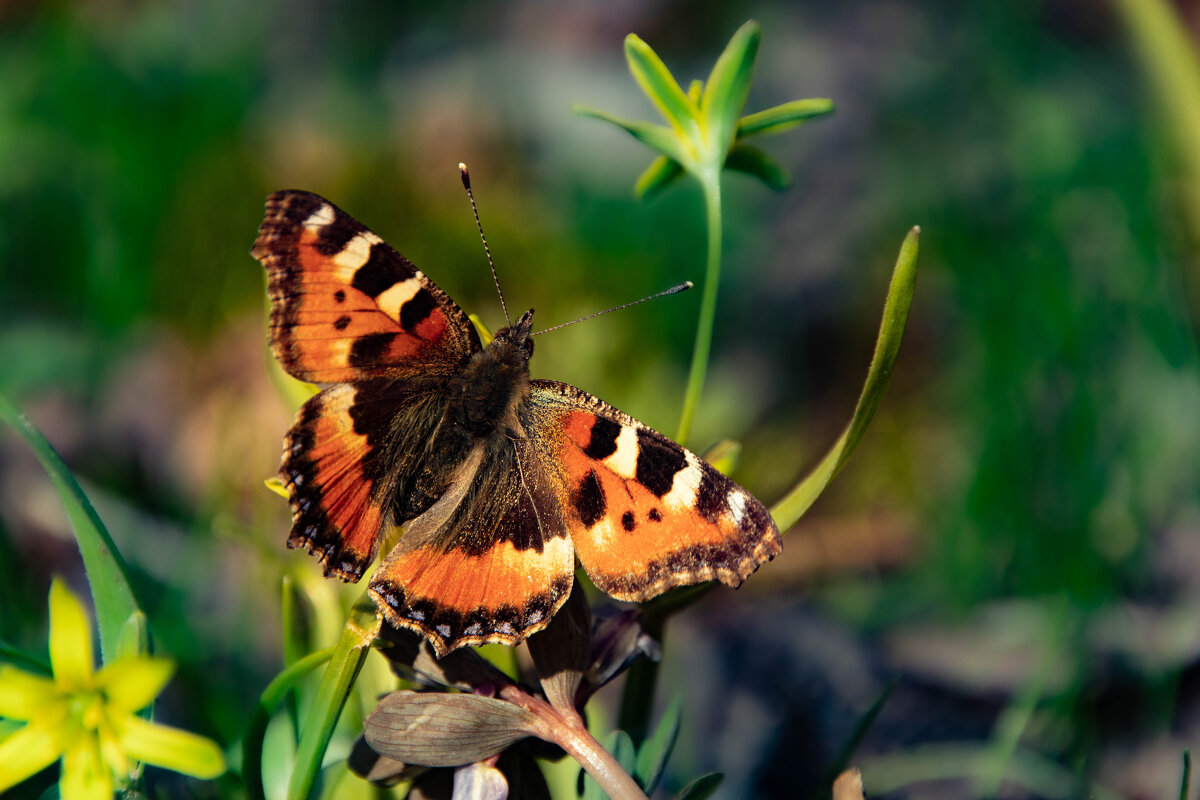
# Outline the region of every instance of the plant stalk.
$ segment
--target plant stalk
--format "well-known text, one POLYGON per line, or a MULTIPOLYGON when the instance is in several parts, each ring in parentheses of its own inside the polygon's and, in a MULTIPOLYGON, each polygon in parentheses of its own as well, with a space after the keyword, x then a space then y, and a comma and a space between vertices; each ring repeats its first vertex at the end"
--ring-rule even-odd
POLYGON ((721 264, 722 238, 722 224, 720 170, 720 164, 716 168, 704 170, 702 180, 706 210, 707 238, 707 252, 705 281, 692 359, 676 441, 686 446, 693 420, 703 388, 710 353, 716 312, 721 264))
POLYGON ((557 709, 541 699, 527 693, 518 686, 508 686, 501 690, 499 697, 521 707, 532 714, 536 721, 538 737, 558 745, 590 775, 611 800, 649 800, 634 779, 587 729, 580 715, 571 709, 557 709))

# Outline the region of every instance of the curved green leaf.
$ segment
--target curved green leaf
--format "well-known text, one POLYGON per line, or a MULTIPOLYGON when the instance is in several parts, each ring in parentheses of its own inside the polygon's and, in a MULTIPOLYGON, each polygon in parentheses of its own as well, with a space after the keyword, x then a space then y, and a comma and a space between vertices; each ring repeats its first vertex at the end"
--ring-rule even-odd
POLYGON ((279 673, 263 691, 247 725, 243 741, 243 765, 242 772, 247 794, 252 800, 263 800, 265 794, 262 782, 262 763, 263 741, 270 718, 278 706, 304 676, 331 659, 335 649, 331 647, 302 657, 279 673))
POLYGON ((646 95, 660 111, 673 128, 681 134, 690 137, 694 136, 699 117, 699 112, 695 103, 681 88, 659 57, 642 39, 631 33, 625 38, 625 52, 630 71, 646 95))
POLYGON ((761 39, 761 26, 753 19, 740 26, 718 59, 705 85, 700 105, 700 109, 711 145, 719 157, 728 151, 747 99, 761 39))
POLYGON ((634 189, 635 196, 642 200, 647 201, 657 196, 684 173, 682 166, 676 161, 665 156, 659 156, 653 161, 636 181, 634 189))
POLYGON ((738 140, 754 135, 779 133, 801 125, 809 120, 834 113, 834 105, 832 100, 823 98, 809 98, 789 102, 742 117, 738 122, 736 136, 738 140))
POLYGON ((723 780, 724 774, 719 772, 715 772, 700 776, 687 784, 677 797, 677 800, 706 800, 714 794, 723 780))
POLYGON ((48 441, 6 397, 0 396, 0 419, 14 428, 27 442, 43 466, 62 502, 81 553, 91 590, 100 637, 102 659, 107 665, 116 655, 122 629, 126 622, 139 608, 128 578, 128 570, 120 554, 94 508, 67 467, 48 441))
POLYGON ((914 292, 919 248, 919 227, 914 227, 903 242, 888 291, 875 350, 864 386, 851 421, 841 436, 815 469, 770 510, 781 531, 785 531, 796 523, 845 464, 862 438, 878 407, 891 376, 899 350, 914 292))
POLYGON ((303 731, 287 793, 288 800, 307 800, 319 774, 326 749, 342 710, 381 624, 375 606, 364 594, 353 609, 323 676, 317 692, 303 725, 303 731))
POLYGON ((767 153, 751 145, 737 144, 730 150, 725 163, 726 168, 748 174, 758 178, 771 188, 778 191, 788 188, 791 183, 791 176, 786 169, 767 153))
POLYGON ((635 774, 647 795, 653 794, 661 778, 667 762, 675 745, 679 730, 682 704, 681 698, 677 696, 667 708, 655 731, 642 745, 637 754, 635 774))
POLYGON ((683 145, 682 138, 668 127, 641 121, 627 120, 594 108, 576 104, 572 109, 575 113, 609 122, 625 130, 637 139, 671 159, 685 166, 694 163, 690 150, 683 145))

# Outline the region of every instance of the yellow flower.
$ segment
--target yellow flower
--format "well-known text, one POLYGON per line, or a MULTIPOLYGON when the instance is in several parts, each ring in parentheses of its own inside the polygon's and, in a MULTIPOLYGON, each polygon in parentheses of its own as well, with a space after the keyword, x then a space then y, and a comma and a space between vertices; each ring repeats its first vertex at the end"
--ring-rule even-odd
POLYGON ((49 599, 52 679, 0 664, 0 717, 28 723, 0 742, 0 793, 62 758, 60 793, 63 800, 111 800, 116 785, 126 783, 138 761, 201 778, 213 778, 225 772, 224 757, 216 744, 207 738, 147 721, 134 713, 150 704, 167 683, 175 667, 169 660, 137 655, 119 657, 98 671, 94 671, 91 633, 84 609, 75 596, 57 579, 52 583, 49 599))

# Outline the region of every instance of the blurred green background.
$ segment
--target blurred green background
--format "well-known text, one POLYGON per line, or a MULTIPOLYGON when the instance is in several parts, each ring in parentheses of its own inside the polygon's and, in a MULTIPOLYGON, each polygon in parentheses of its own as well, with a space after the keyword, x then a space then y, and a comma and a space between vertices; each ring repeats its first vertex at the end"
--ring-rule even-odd
MULTIPOLYGON (((817 781, 889 679, 897 686, 856 757, 873 796, 1178 796, 1181 751, 1200 740, 1200 372, 1197 361, 1196 182, 1170 114, 1200 97, 1154 98, 1146 53, 1132 44, 1138 4, 1058 0, 634 3, 193 2, 0 3, 0 387, 17 402, 76 470, 132 568, 160 647, 182 663, 159 717, 235 744, 252 700, 280 667, 279 576, 316 568, 286 549, 287 507, 265 489, 292 413, 265 345, 265 275, 248 253, 269 191, 296 187, 321 193, 377 231, 494 330, 503 320, 456 168, 467 162, 510 309, 536 308, 543 327, 703 275, 700 193, 684 182, 648 205, 630 193, 649 152, 618 130, 569 113, 576 102, 643 119, 654 115, 625 69, 621 40, 636 31, 683 81, 703 77, 735 28, 753 17, 765 31, 748 112, 800 97, 832 97, 837 113, 762 144, 795 174, 794 188, 778 195, 739 174, 726 175, 726 258, 712 367, 691 443, 699 451, 727 436, 745 445, 737 478, 770 505, 816 461, 847 421, 868 362, 889 272, 906 229, 921 224, 921 279, 897 373, 870 435, 831 490, 785 542, 785 553, 738 592, 718 591, 669 633, 664 674, 687 708, 675 783, 707 768, 727 771, 726 796, 794 797, 817 781)), ((677 422, 700 294, 694 291, 567 329, 539 341, 534 374, 574 383, 668 433, 677 422)), ((77 553, 50 485, 18 439, 0 435, 0 640, 40 653, 45 645, 45 597, 53 572, 83 586, 77 553)), ((165 793, 215 792, 161 776, 165 793)), ((1191 1, 1174 8, 1186 27, 1200 19, 1191 1)))

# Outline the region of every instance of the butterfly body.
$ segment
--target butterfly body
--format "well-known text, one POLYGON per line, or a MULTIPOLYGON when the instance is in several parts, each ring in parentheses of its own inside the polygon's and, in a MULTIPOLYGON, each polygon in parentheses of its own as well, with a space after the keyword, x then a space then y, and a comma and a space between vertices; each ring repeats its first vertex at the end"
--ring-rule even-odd
POLYGON ((369 590, 390 623, 424 633, 438 653, 482 642, 515 643, 545 626, 570 592, 576 557, 598 588, 621 600, 646 600, 672 587, 714 579, 736 586, 781 548, 778 532, 765 509, 750 494, 682 447, 600 400, 567 384, 531 379, 528 365, 533 351, 531 310, 484 347, 463 311, 408 261, 348 215, 315 194, 279 191, 271 196, 253 253, 267 268, 272 301, 271 340, 277 357, 292 376, 330 385, 303 405, 285 441, 280 476, 289 493, 294 518, 288 546, 305 548, 322 562, 327 575, 358 581, 395 525, 404 533, 374 573, 369 590))

